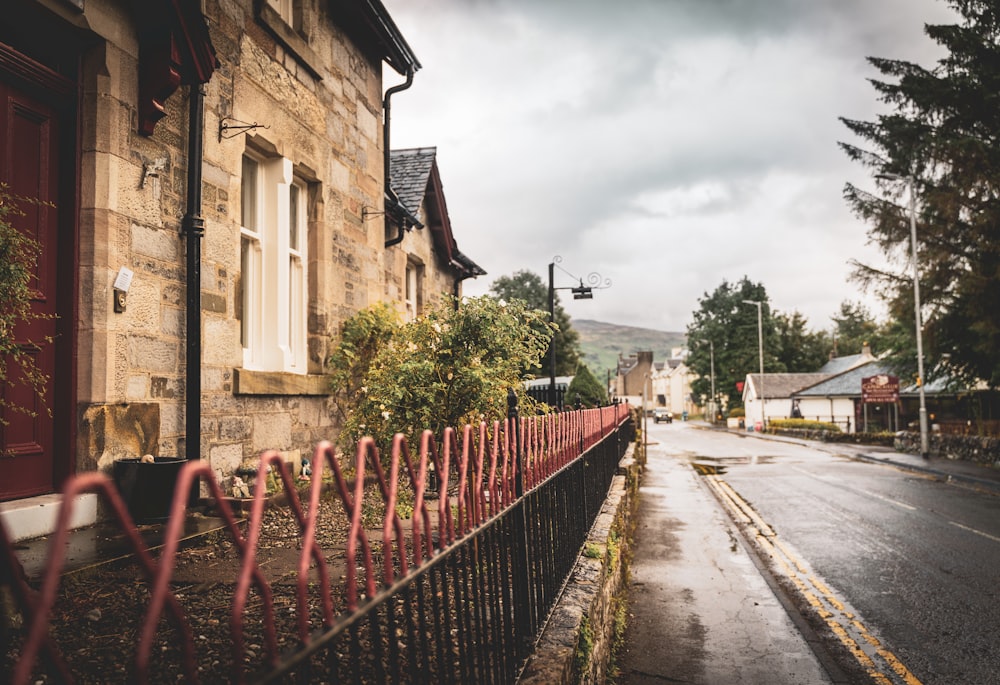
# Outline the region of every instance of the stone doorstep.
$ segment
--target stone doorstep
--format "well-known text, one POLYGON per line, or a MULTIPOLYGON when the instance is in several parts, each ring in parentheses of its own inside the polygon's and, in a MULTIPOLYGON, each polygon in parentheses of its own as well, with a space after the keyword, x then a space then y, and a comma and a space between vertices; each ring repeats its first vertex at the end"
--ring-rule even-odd
MULTIPOLYGON (((25 540, 46 536, 54 532, 63 499, 61 494, 49 494, 0 503, 0 519, 13 543, 25 540)), ((97 522, 97 508, 98 496, 92 492, 76 496, 69 528, 76 529, 92 525, 97 522)))

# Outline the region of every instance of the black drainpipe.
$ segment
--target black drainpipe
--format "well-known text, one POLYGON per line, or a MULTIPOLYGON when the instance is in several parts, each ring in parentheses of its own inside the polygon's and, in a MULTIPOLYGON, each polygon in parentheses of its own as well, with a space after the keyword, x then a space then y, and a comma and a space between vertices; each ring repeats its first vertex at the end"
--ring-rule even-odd
MULTIPOLYGON (((398 92, 408 89, 412 85, 414 72, 412 67, 407 70, 405 82, 386 90, 383 103, 384 121, 383 128, 384 150, 384 194, 396 201, 397 199, 391 188, 390 181, 391 157, 390 134, 390 118, 391 96, 398 92)), ((390 247, 403 241, 405 233, 405 225, 400 221, 398 235, 385 242, 385 247, 390 247)), ((388 206, 386 206, 384 216, 387 233, 392 218, 388 206)))
MULTIPOLYGON (((199 83, 190 87, 187 193, 187 209, 182 221, 182 234, 186 241, 186 379, 185 455, 187 459, 200 459, 201 389, 201 363, 202 359, 201 340, 202 329, 200 288, 201 280, 201 242, 205 228, 204 220, 201 215, 202 203, 203 130, 204 126, 203 101, 204 96, 199 83)), ((197 502, 198 488, 197 484, 192 488, 191 503, 197 502)))

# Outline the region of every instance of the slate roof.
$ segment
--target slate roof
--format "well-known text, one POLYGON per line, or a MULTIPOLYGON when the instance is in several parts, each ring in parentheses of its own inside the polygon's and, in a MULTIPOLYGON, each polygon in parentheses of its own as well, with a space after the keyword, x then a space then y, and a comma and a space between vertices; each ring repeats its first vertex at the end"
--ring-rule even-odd
POLYGON ((862 358, 862 354, 857 354, 833 358, 826 362, 818 371, 822 373, 833 374, 838 374, 848 370, 858 365, 862 358))
MULTIPOLYGON (((763 386, 765 398, 787 398, 797 391, 827 379, 831 375, 822 373, 764 373, 763 378, 763 386)), ((750 381, 759 394, 761 374, 747 374, 750 381)))
POLYGON ((861 397, 861 379, 882 374, 894 375, 888 365, 879 361, 872 361, 865 364, 851 368, 841 373, 794 392, 794 397, 861 397))
MULTIPOLYGON (((436 163, 436 146, 394 150, 390 151, 390 187, 405 210, 413 217, 420 217, 424 200, 430 198, 428 222, 439 255, 454 268, 460 271, 463 278, 485 275, 485 270, 460 251, 454 238, 436 163)), ((418 221, 416 228, 425 228, 418 221)))
POLYGON ((875 356, 873 355, 869 346, 865 343, 861 353, 832 358, 818 370, 822 373, 837 374, 842 373, 850 369, 875 360, 875 356))
POLYGON ((415 216, 419 216, 421 208, 427 189, 429 179, 436 160, 436 147, 427 147, 399 150, 391 150, 390 155, 390 185, 405 208, 415 216))
MULTIPOLYGON (((808 387, 802 389, 794 393, 793 397, 861 397, 861 379, 882 374, 891 375, 898 375, 897 371, 884 361, 874 360, 865 364, 855 367, 808 387)), ((926 395, 946 395, 957 391, 949 388, 950 378, 944 377, 926 383, 924 390, 926 395)), ((915 396, 919 394, 919 387, 912 384, 908 386, 900 386, 900 396, 915 396)))

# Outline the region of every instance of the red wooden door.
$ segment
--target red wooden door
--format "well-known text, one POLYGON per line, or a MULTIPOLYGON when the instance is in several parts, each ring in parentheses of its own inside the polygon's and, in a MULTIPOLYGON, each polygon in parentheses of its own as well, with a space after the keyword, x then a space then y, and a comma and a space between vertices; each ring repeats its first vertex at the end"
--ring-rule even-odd
MULTIPOLYGON (((23 349, 34 357, 38 367, 48 376, 44 401, 30 387, 18 381, 19 368, 14 364, 8 364, 9 379, 0 389, 7 406, 14 405, 29 408, 33 416, 0 408, 6 423, 0 423, 0 501, 54 491, 56 478, 54 443, 55 427, 51 412, 56 384, 56 344, 43 341, 57 337, 58 215, 56 208, 42 204, 20 203, 24 216, 13 217, 13 223, 22 231, 37 240, 41 246, 37 264, 33 310, 46 316, 21 325, 15 333, 23 349)), ((14 194, 50 203, 58 202, 59 119, 53 108, 0 81, 0 180, 6 183, 14 194)))

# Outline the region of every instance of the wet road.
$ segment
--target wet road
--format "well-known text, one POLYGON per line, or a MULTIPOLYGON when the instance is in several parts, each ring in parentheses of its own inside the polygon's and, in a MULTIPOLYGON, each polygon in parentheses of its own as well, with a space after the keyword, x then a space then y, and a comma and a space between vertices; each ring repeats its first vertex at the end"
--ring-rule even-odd
POLYGON ((659 442, 664 454, 676 464, 699 463, 702 483, 754 542, 752 546, 817 631, 827 637, 828 652, 835 655, 847 677, 855 682, 949 684, 1000 683, 1000 651, 996 647, 995 627, 1000 624, 1000 497, 942 483, 893 468, 856 461, 816 449, 735 434, 697 429, 685 424, 650 426, 650 439, 659 442))

